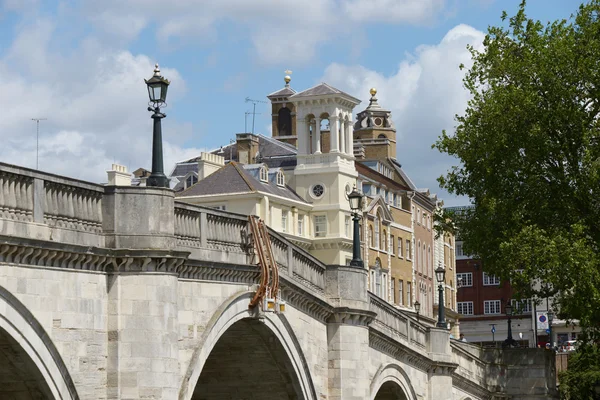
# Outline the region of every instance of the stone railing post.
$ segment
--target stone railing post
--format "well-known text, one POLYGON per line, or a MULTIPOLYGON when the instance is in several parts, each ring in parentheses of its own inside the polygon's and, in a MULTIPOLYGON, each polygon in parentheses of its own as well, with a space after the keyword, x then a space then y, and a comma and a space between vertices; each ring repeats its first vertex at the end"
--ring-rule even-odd
POLYGON ((369 334, 368 325, 377 314, 369 310, 369 302, 367 290, 367 270, 360 268, 334 265, 326 268, 326 295, 328 299, 335 308, 327 324, 328 354, 328 400, 358 400, 369 399, 370 383, 368 368, 363 367, 369 363, 369 334))
POLYGON ((428 370, 429 380, 429 399, 433 400, 438 399, 448 398, 448 394, 452 392, 452 373, 457 366, 453 363, 450 342, 450 332, 444 328, 429 328, 427 339, 427 350, 430 358, 435 364, 428 370))
POLYGON ((183 263, 188 253, 174 252, 175 243, 174 226, 175 222, 174 193, 169 189, 146 187, 128 187, 106 186, 102 204, 103 227, 106 237, 106 245, 124 256, 118 257, 107 275, 108 301, 107 399, 145 398, 162 399, 177 399, 180 380, 178 345, 178 284, 177 267, 183 263), (136 264, 133 254, 141 254, 143 261, 136 264))
POLYGON ((40 223, 44 223, 45 202, 46 200, 45 198, 46 194, 44 186, 44 181, 39 178, 34 178, 33 183, 33 222, 40 223))

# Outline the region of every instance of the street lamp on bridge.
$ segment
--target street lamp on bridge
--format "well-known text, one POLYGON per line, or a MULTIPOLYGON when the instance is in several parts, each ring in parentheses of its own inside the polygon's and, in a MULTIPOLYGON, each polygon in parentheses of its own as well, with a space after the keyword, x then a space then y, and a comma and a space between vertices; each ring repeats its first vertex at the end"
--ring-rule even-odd
POLYGON ((508 318, 507 322, 508 324, 508 329, 507 338, 503 343, 503 347, 514 347, 518 346, 518 343, 513 339, 512 334, 511 319, 513 311, 513 308, 509 300, 505 307, 505 312, 508 318))
POLYGON ((155 64, 154 75, 149 79, 145 81, 148 91, 151 106, 148 107, 148 111, 154 112, 151 117, 153 120, 153 136, 152 159, 152 171, 147 180, 147 186, 160 187, 169 188, 169 180, 164 173, 163 162, 162 139, 161 119, 167 115, 160 112, 160 107, 166 105, 166 100, 167 90, 170 83, 167 79, 161 76, 158 64, 155 64))
POLYGON ((445 269, 440 265, 435 271, 436 279, 438 283, 439 298, 438 305, 438 321, 436 325, 438 328, 442 328, 447 329, 447 325, 445 319, 445 312, 443 294, 443 284, 445 280, 445 269))
POLYGON ((353 217, 354 224, 353 243, 353 257, 349 265, 355 267, 363 268, 364 266, 360 253, 360 244, 359 211, 362 210, 363 194, 354 187, 353 191, 348 194, 348 198, 353 217))

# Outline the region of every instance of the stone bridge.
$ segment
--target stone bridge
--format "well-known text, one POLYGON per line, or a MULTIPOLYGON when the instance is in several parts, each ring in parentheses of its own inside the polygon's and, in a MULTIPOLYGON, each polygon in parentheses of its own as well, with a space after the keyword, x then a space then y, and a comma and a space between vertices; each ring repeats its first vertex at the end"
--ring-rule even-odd
POLYGON ((251 263, 248 217, 175 202, 172 190, 154 188, 103 186, 0 163, 0 399, 233 399, 374 400, 553 398, 555 379, 551 353, 543 350, 489 351, 449 339, 449 331, 426 326, 367 291, 367 271, 343 266, 325 265, 272 230, 270 235, 280 272, 282 298, 285 302, 285 313, 264 312, 247 307, 259 279, 259 269, 251 263))

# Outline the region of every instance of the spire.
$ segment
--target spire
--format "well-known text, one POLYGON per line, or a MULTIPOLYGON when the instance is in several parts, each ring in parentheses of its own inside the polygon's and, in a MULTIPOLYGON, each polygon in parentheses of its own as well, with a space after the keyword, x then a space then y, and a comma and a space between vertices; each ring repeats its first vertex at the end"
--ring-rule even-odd
POLYGON ((378 104, 376 96, 377 92, 377 89, 373 87, 370 90, 371 97, 369 107, 368 105, 367 110, 380 109, 381 109, 380 105, 378 104))

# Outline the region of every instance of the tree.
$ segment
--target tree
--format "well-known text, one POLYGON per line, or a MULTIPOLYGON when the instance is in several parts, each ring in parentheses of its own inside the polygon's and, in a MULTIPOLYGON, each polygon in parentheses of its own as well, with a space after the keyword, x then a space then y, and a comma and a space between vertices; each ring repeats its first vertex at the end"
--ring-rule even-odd
POLYGON ((600 340, 600 20, 600 0, 594 0, 582 5, 570 19, 546 24, 526 18, 526 1, 522 2, 516 15, 509 19, 503 12, 504 27, 490 27, 484 41, 484 51, 469 47, 474 62, 463 80, 472 97, 464 114, 456 117, 457 125, 453 135, 443 132, 434 147, 457 158, 461 163, 439 179, 441 186, 458 195, 467 195, 474 205, 473 209, 465 211, 456 223, 466 251, 481 258, 485 270, 511 282, 520 298, 555 296, 559 317, 578 320, 584 332, 583 340, 600 340))
POLYGON ((569 357, 567 370, 561 373, 559 377, 560 381, 560 385, 559 389, 562 398, 566 400, 591 399, 597 399, 600 395, 600 347, 596 345, 588 345, 569 357))

